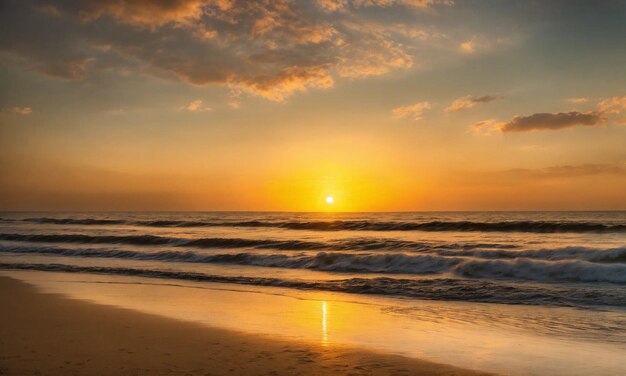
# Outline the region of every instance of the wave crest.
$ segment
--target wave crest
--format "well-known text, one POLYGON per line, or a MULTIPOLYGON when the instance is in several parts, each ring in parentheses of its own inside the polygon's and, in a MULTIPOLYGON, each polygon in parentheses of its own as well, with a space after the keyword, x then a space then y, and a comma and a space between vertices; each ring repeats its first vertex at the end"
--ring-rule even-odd
POLYGON ((435 300, 451 300, 511 304, 567 306, 626 306, 626 290, 621 287, 614 288, 578 287, 574 288, 546 285, 542 286, 450 278, 408 279, 386 278, 355 278, 339 280, 312 281, 290 280, 270 278, 210 275, 199 273, 115 267, 88 267, 57 264, 32 264, 0 263, 0 269, 11 270, 32 270, 74 273, 90 273, 134 276, 204 282, 233 283, 237 284, 294 288, 299 289, 333 291, 360 294, 392 295, 435 300))
POLYGON ((626 264, 599 264, 586 261, 542 261, 520 258, 509 260, 488 260, 471 258, 451 257, 428 254, 411 255, 400 253, 366 254, 320 252, 313 254, 300 253, 295 255, 280 253, 251 253, 201 254, 190 251, 179 252, 172 251, 145 252, 129 250, 85 249, 73 249, 50 247, 0 247, 0 252, 21 253, 30 253, 74 257, 89 257, 195 263, 218 263, 280 268, 299 269, 347 273, 432 274, 448 273, 464 277, 476 278, 525 280, 545 282, 599 282, 621 284, 626 284, 626 264))

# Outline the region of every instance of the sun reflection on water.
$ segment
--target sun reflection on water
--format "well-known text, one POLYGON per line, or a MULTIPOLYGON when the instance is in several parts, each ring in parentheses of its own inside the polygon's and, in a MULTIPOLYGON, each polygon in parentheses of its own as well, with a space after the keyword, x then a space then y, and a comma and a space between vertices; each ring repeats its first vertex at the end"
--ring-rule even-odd
POLYGON ((322 301, 322 344, 324 345, 328 345, 328 340, 327 321, 327 303, 326 301, 322 301))

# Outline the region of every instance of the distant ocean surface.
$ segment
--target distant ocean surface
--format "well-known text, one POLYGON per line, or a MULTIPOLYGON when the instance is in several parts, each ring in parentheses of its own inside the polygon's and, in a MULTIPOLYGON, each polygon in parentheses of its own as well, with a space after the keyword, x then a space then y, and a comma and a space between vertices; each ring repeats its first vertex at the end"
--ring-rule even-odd
POLYGON ((517 212, 316 214, 290 213, 188 213, 0 213, 0 269, 107 274, 343 292, 355 294, 375 294, 408 298, 587 308, 626 307, 626 212, 517 212))

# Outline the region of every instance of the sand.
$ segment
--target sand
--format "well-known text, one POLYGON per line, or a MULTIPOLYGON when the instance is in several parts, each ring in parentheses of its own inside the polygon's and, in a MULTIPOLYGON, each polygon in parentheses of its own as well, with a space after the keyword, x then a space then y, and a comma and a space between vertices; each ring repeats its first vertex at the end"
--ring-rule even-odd
POLYGON ((396 355, 383 354, 336 346, 302 343, 280 340, 230 331, 109 306, 99 305, 54 294, 43 294, 28 284, 6 277, 0 277, 0 375, 270 375, 477 375, 481 373, 396 355))

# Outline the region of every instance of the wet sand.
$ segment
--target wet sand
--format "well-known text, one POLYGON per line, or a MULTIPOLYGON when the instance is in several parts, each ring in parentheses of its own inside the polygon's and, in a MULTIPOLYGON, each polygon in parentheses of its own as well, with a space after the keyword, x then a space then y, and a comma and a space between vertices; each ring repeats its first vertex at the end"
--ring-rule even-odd
POLYGON ((28 284, 6 277, 0 278, 0 375, 269 375, 471 375, 486 374, 406 357, 340 347, 280 340, 230 331, 109 306, 105 306, 67 298, 60 295, 41 293, 28 284))

